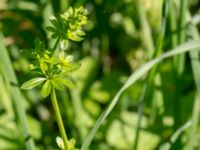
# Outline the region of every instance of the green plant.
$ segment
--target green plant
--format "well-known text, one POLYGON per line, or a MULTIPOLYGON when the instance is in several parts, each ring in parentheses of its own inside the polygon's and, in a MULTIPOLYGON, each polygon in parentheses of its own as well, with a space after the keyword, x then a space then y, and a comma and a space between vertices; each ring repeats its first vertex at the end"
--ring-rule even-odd
POLYGON ((46 28, 51 32, 52 36, 51 37, 57 40, 53 48, 45 48, 44 43, 40 40, 36 38, 35 45, 34 49, 31 49, 32 53, 32 58, 34 59, 34 63, 30 64, 30 70, 37 74, 37 76, 24 83, 21 87, 22 89, 27 90, 31 89, 37 86, 42 85, 41 92, 41 96, 44 98, 51 95, 51 98, 53 107, 58 125, 62 139, 57 139, 58 146, 62 149, 71 150, 75 150, 75 140, 73 139, 69 140, 65 131, 57 100, 56 91, 54 90, 62 90, 64 85, 68 88, 75 88, 76 86, 74 82, 70 79, 70 73, 79 70, 80 64, 73 62, 73 56, 68 54, 64 50, 68 49, 68 40, 76 41, 80 41, 84 38, 82 37, 86 33, 81 29, 87 22, 87 10, 82 7, 72 9, 71 6, 66 12, 57 17, 51 17, 50 22, 54 25, 46 28))

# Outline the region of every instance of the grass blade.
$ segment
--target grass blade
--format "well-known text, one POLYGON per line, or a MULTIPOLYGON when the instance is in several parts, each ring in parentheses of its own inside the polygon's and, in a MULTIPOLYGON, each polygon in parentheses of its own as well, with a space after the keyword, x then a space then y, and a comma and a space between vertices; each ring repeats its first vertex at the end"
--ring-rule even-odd
MULTIPOLYGON (((157 72, 157 66, 153 68, 148 75, 148 76, 146 80, 140 100, 140 104, 138 107, 138 120, 136 132, 135 139, 135 143, 133 149, 137 150, 138 140, 139 142, 139 137, 141 122, 144 110, 145 104, 145 99, 151 97, 153 88, 152 88, 155 81, 156 83, 157 78, 154 79, 155 76, 157 72)), ((157 41, 157 45, 152 57, 154 58, 159 56, 162 50, 163 42, 162 42, 164 38, 166 27, 166 22, 168 11, 169 0, 165 0, 163 4, 162 19, 161 27, 161 31, 157 41)), ((150 47, 147 48, 149 49, 153 48, 151 46, 152 44, 154 50, 154 45, 152 41, 153 38, 151 34, 147 37, 152 38, 148 41, 150 41, 151 45, 146 45, 150 47)), ((141 9, 140 12, 143 12, 143 15, 146 14, 142 11, 144 10, 141 5, 141 9)), ((144 22, 143 24, 146 24, 147 27, 147 23, 144 22)), ((143 21, 146 17, 145 15, 144 19, 142 19, 143 21)), ((151 113, 151 118, 153 118, 152 115, 151 113)), ((157 76, 160 76, 158 73, 157 76)), ((147 22, 146 19, 145 21, 147 22)), ((152 103, 154 103, 153 101, 152 103)), ((139 4, 139 1, 138 2, 139 4)))
POLYGON ((143 36, 144 38, 144 43, 145 45, 148 50, 149 57, 150 56, 154 55, 153 54, 154 46, 152 37, 151 33, 151 29, 147 20, 145 12, 143 6, 142 2, 139 0, 135 3, 137 3, 138 12, 141 25, 142 29, 143 36))
POLYGON ((171 137, 169 141, 171 142, 168 142, 162 145, 161 146, 159 149, 160 150, 170 150, 171 149, 171 145, 176 141, 183 131, 190 127, 192 124, 191 120, 187 121, 186 123, 176 130, 176 131, 171 137))
POLYGON ((9 81, 9 86, 13 100, 14 106, 16 107, 16 111, 19 118, 20 125, 22 129, 23 133, 23 137, 25 142, 26 148, 29 150, 35 150, 35 147, 33 139, 30 136, 30 132, 29 132, 27 123, 25 111, 22 104, 23 97, 22 96, 18 86, 12 86, 10 83, 13 83, 17 85, 18 83, 16 76, 12 67, 12 65, 6 48, 4 45, 3 40, 3 36, 0 32, 0 51, 1 55, 0 56, 0 60, 3 65, 2 65, 5 72, 5 78, 9 81))
POLYGON ((190 50, 200 47, 200 40, 196 40, 198 41, 191 41, 181 45, 174 49, 162 55, 161 56, 150 61, 134 72, 129 78, 124 85, 118 92, 112 100, 108 107, 107 108, 100 116, 96 122, 93 128, 86 139, 83 145, 82 146, 81 150, 85 150, 87 149, 99 128, 113 109, 117 103, 122 93, 128 88, 132 85, 145 74, 153 67, 160 62, 167 58, 175 56, 179 54, 184 53, 190 50))
MULTIPOLYGON (((197 91, 197 95, 194 102, 192 118, 192 126, 190 130, 190 133, 188 145, 187 149, 189 150, 193 150, 194 148, 194 144, 197 139, 196 135, 198 123, 199 121, 200 110, 199 106, 200 98, 200 70, 199 65, 200 67, 199 56, 199 49, 197 49, 194 51, 189 52, 191 63, 194 79, 196 85, 197 91)), ((190 26, 192 37, 194 39, 198 39, 200 38, 199 33, 197 27, 192 24, 190 26)), ((188 10, 187 14, 187 18, 190 22, 191 20, 191 16, 188 10)))
POLYGON ((191 150, 195 149, 195 144, 197 141, 197 134, 196 136, 198 124, 200 115, 200 102, 198 94, 195 99, 193 107, 192 122, 191 128, 189 133, 190 133, 189 137, 189 141, 187 147, 188 145, 187 150, 191 150))

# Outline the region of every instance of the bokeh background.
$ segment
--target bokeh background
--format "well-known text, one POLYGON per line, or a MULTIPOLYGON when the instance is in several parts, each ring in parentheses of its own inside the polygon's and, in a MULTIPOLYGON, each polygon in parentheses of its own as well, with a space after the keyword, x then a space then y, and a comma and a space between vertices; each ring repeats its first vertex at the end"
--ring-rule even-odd
MULTIPOLYGON (((6 48, 7 53, 8 53, 19 84, 11 83, 7 78, 3 64, 0 59, 0 150, 24 150, 25 146, 16 105, 18 102, 13 100, 13 94, 9 86, 13 86, 17 88, 24 82, 34 76, 30 72, 28 68, 30 60, 21 50, 33 48, 35 38, 38 37, 45 41, 46 46, 52 46, 55 41, 50 40, 50 36, 46 31, 46 27, 50 24, 49 19, 52 15, 58 15, 67 10, 68 6, 77 7, 83 5, 89 12, 88 19, 88 23, 84 28, 86 35, 84 40, 78 43, 70 42, 68 53, 73 54, 76 61, 81 62, 81 69, 74 73, 73 78, 77 85, 77 88, 73 90, 66 89, 61 92, 57 91, 61 111, 68 136, 76 139, 76 146, 80 148, 98 117, 106 107, 131 74, 151 59, 164 53, 191 38, 190 28, 186 24, 180 28, 181 16, 190 13, 195 29, 195 34, 198 35, 200 18, 200 4, 198 0, 187 0, 185 10, 181 12, 181 7, 184 0, 175 0, 171 2, 166 0, 61 0, 0 0, 0 31, 1 35, 0 44, 1 45, 0 54, 1 55, 2 47, 6 48), (155 50, 158 45, 160 36, 163 31, 163 27, 165 30, 162 40, 162 48, 158 54, 155 54, 155 50), (185 31, 185 36, 184 41, 180 40, 174 44, 173 39, 174 36, 179 38, 179 32, 185 31), (175 17, 176 30, 173 29, 172 17, 175 17), (164 12, 165 7, 168 7, 166 15, 164 12), (166 21, 162 27, 162 20, 166 21), (172 3, 173 8, 169 7, 172 3)), ((172 149, 200 149, 200 132, 199 117, 200 107, 199 98, 196 93, 196 88, 191 63, 191 59, 187 53, 181 67, 176 64, 172 58, 164 61, 154 70, 152 81, 149 81, 148 74, 146 74, 138 81, 124 92, 116 106, 110 114, 96 135, 90 146, 90 150, 129 150, 133 149, 142 150, 148 150, 161 149, 168 143, 172 149), (170 143, 169 141, 176 131, 180 131, 175 141, 170 143), (183 129, 182 127, 192 120, 193 124, 183 129)), ((28 91, 21 91, 23 99, 19 105, 23 106, 26 112, 26 117, 30 133, 35 143, 38 150, 47 150, 58 149, 55 139, 59 134, 57 125, 51 104, 50 97, 42 99, 39 92, 41 87, 28 91)))

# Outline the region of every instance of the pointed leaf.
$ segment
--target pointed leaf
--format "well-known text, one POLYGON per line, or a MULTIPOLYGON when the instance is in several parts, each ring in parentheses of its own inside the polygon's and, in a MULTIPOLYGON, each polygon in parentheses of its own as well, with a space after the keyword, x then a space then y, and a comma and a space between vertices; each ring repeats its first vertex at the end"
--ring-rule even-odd
POLYGON ((82 36, 86 35, 86 33, 85 32, 81 30, 77 30, 76 33, 77 35, 82 36))
POLYGON ((52 80, 51 81, 51 82, 54 88, 58 90, 62 90, 63 88, 62 83, 57 81, 54 79, 52 80))
POLYGON ((54 32, 57 30, 53 27, 49 26, 46 28, 48 31, 54 32))
POLYGON ((41 96, 44 98, 48 96, 50 94, 51 90, 51 83, 48 79, 44 84, 41 91, 41 96))
POLYGON ((69 32, 68 34, 68 38, 72 40, 73 41, 79 42, 79 41, 83 40, 83 38, 73 33, 69 32))
POLYGON ((65 86, 71 89, 73 89, 77 86, 69 79, 63 78, 56 78, 54 79, 61 83, 65 85, 63 86, 65 86))
POLYGON ((36 50, 40 51, 44 49, 45 49, 45 45, 44 44, 40 39, 41 38, 36 37, 34 41, 34 46, 36 50))
POLYGON ((26 90, 31 89, 39 85, 47 79, 42 77, 41 77, 38 77, 34 78, 24 83, 21 87, 21 89, 22 89, 26 90))
POLYGON ((60 47, 63 51, 64 50, 68 48, 68 40, 64 39, 60 42, 60 47))

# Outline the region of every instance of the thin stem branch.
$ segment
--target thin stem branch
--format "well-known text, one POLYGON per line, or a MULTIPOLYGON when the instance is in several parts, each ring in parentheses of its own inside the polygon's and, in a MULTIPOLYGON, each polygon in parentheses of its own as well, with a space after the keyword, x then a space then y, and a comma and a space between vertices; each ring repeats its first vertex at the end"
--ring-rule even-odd
POLYGON ((60 132, 61 135, 64 142, 65 148, 67 150, 69 150, 68 144, 68 140, 67 135, 65 131, 64 125, 61 117, 60 110, 58 104, 56 95, 55 90, 56 89, 52 88, 51 97, 53 107, 56 117, 56 121, 57 121, 60 132))
POLYGON ((58 46, 60 42, 60 38, 59 37, 56 41, 54 46, 53 49, 54 52, 53 53, 54 56, 58 54, 59 50, 60 49, 57 49, 58 46))
POLYGON ((55 43, 54 48, 53 46, 53 50, 56 50, 59 44, 60 40, 60 38, 58 38, 55 43))

